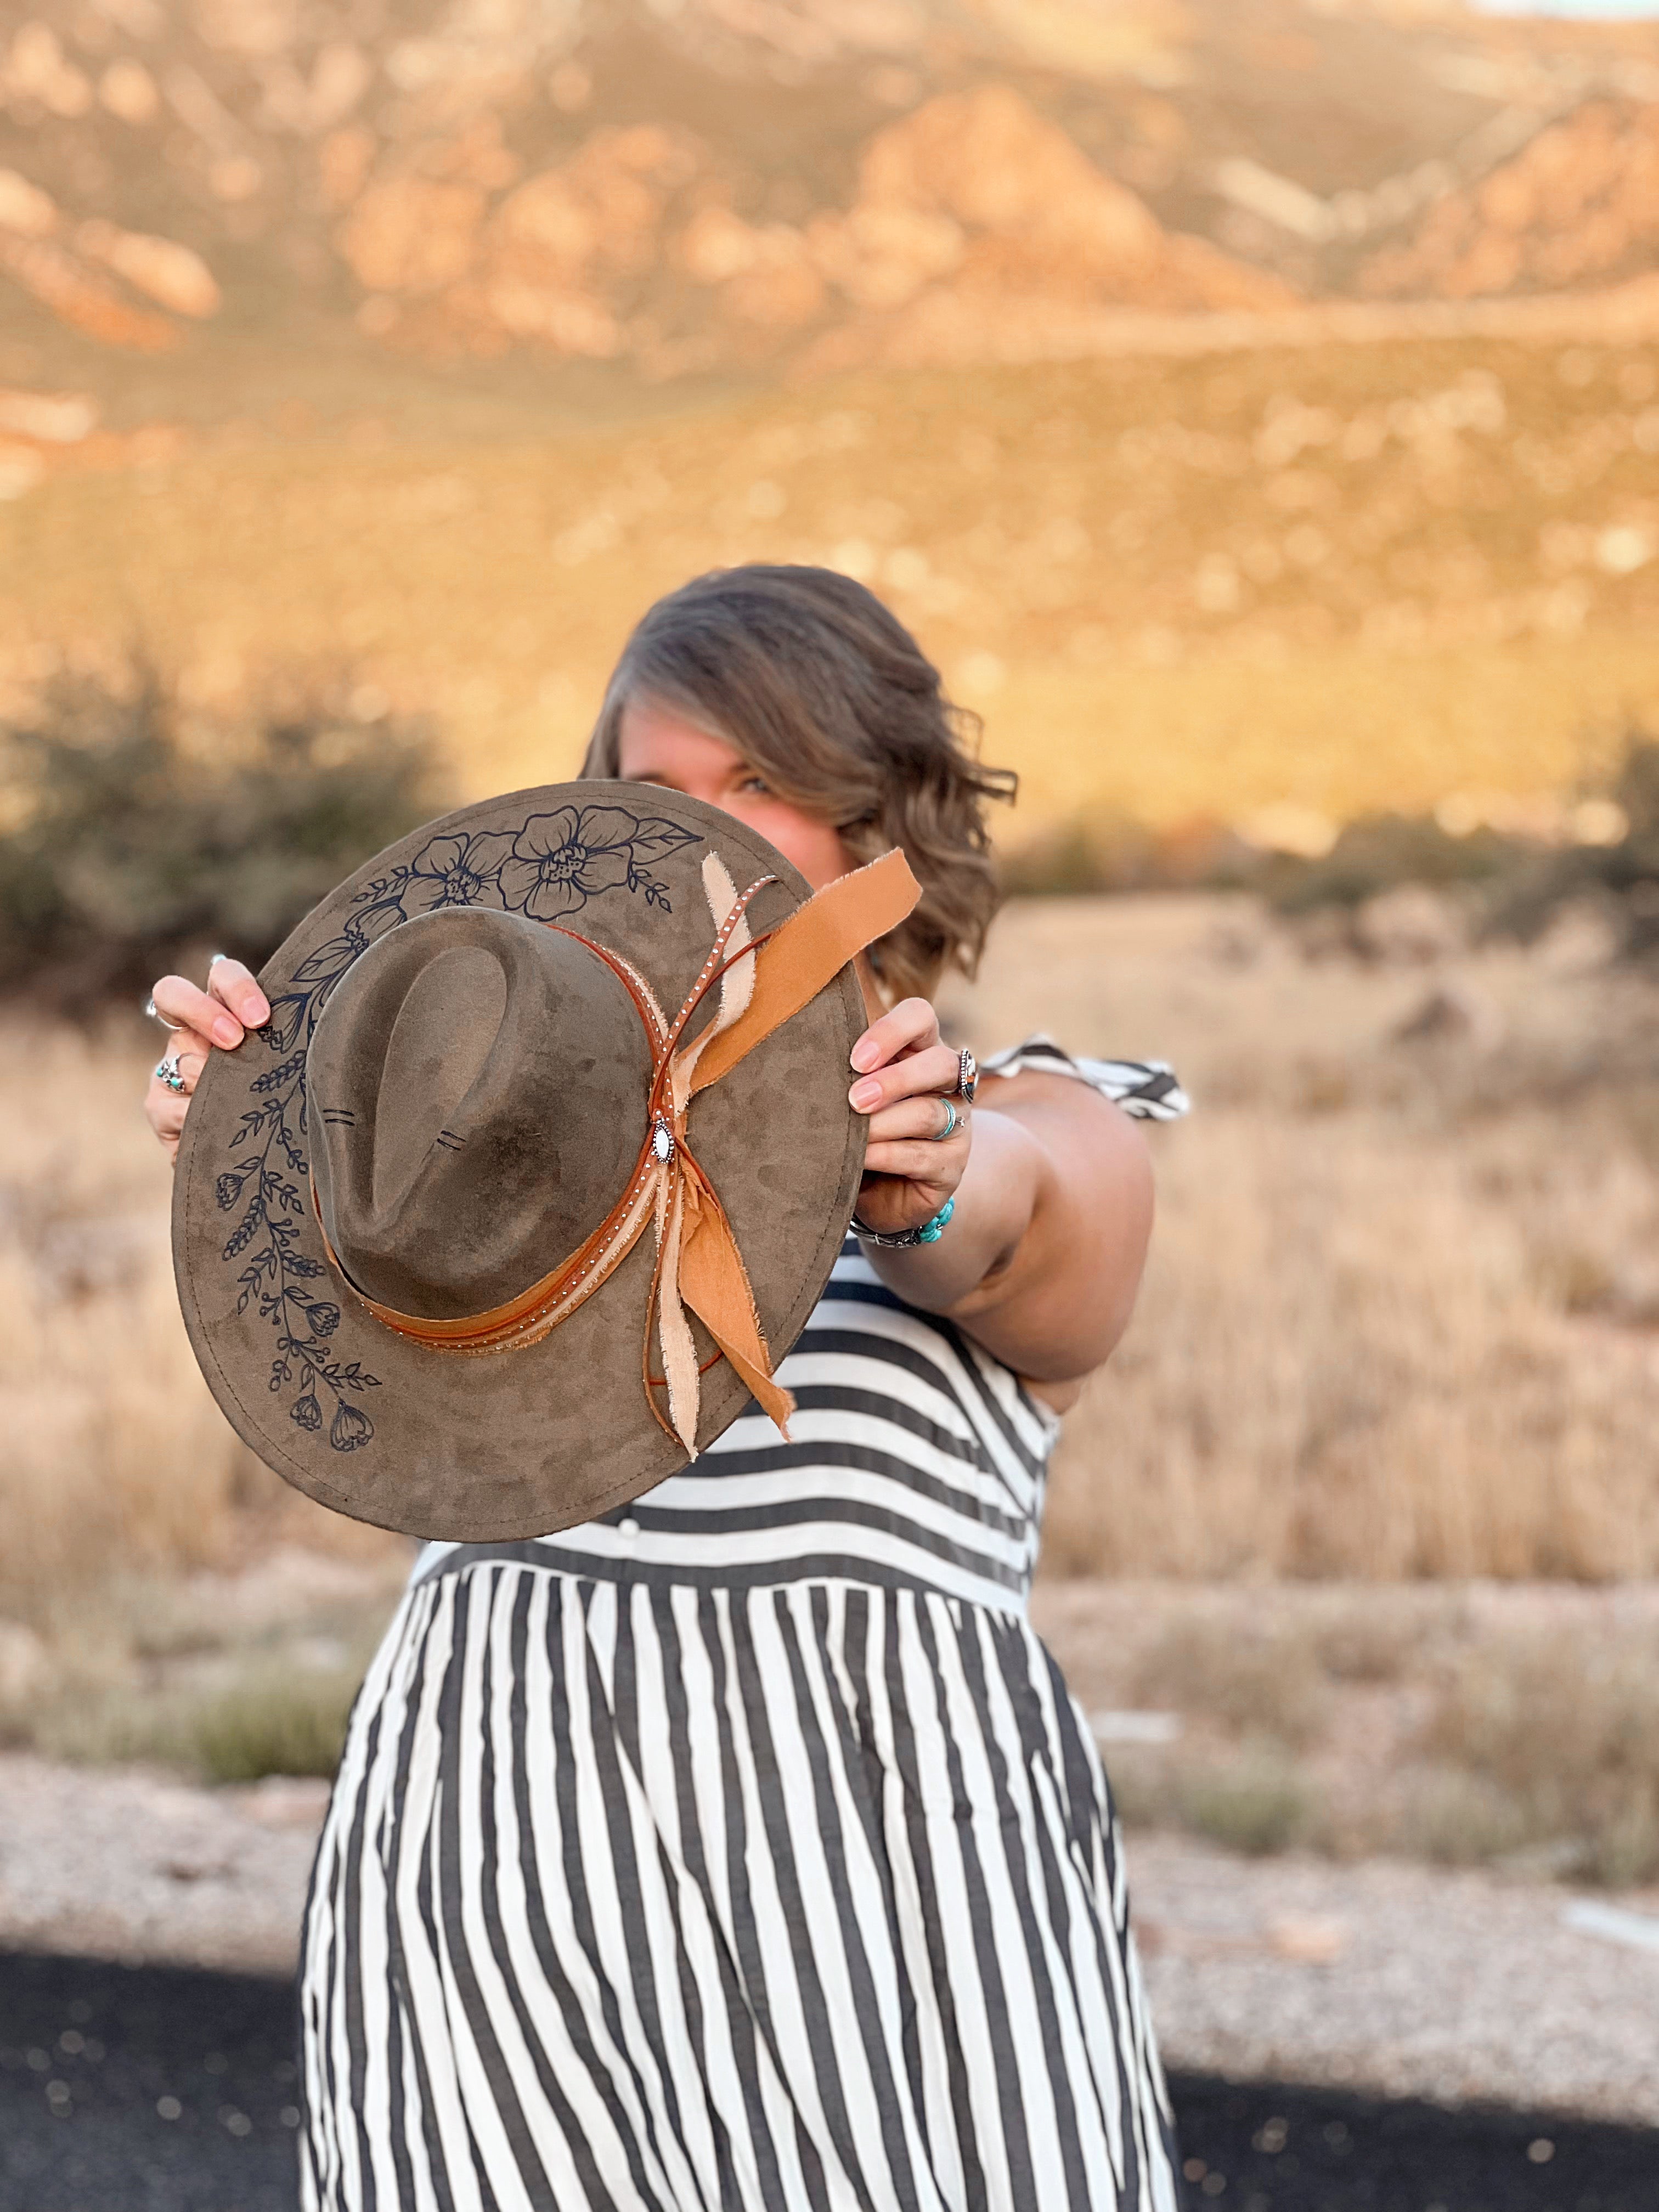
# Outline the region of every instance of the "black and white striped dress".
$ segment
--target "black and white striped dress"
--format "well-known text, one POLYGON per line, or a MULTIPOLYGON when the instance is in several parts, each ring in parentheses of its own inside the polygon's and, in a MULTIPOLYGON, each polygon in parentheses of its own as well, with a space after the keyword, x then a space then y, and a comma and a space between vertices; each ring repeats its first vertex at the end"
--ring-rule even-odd
MULTIPOLYGON (((305 1929, 303 2203, 319 2212, 1175 2212, 1180 2191, 1164 2093, 1133 1946, 1119 1838, 1091 1735, 1025 1614, 1054 1418, 956 1328, 895 1298, 850 1241, 814 1317, 780 1371, 799 1405, 787 1447, 757 1410, 689 1468, 605 1520, 526 1544, 428 1547, 358 1699, 317 1863, 305 1929)), ((988 1066, 1079 1074, 1139 1115, 1170 1118, 1186 1105, 1167 1068, 1073 1060, 1036 1039, 988 1066)))

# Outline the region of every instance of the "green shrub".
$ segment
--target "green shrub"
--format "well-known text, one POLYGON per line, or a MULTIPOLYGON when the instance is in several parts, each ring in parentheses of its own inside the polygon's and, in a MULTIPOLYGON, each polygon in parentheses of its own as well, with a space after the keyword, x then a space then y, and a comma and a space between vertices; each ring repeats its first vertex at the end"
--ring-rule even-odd
POLYGON ((1443 1864, 1462 1866, 1488 1864, 1519 1855, 1540 1842, 1526 1808, 1510 1790, 1486 1775, 1444 1766, 1431 1766, 1408 1775, 1403 1793, 1404 1802, 1391 1842, 1407 1856, 1443 1864))
POLYGON ((1046 897, 1115 894, 1158 890, 1247 888, 1261 872, 1262 855, 1219 823, 1200 821, 1157 830, 1122 817, 1094 816, 1069 821, 999 851, 999 873, 1004 890, 1011 896, 1046 897))
POLYGON ((133 1681, 63 1680, 49 1694, 4 1714, 0 1742, 75 1764, 155 1763, 216 1783, 247 1783, 270 1775, 333 1777, 362 1669, 343 1664, 314 1669, 266 1658, 242 1663, 218 1681, 143 1686, 133 1681))
POLYGON ((313 1672, 276 1668, 250 1675, 204 1705, 191 1717, 186 1752, 205 1778, 215 1783, 245 1783, 271 1775, 332 1778, 337 1765, 358 1678, 355 1674, 332 1670, 313 1672))
POLYGON ((1608 790, 1627 820, 1624 833, 1610 844, 1553 844, 1483 827, 1465 835, 1452 835, 1431 816, 1374 815, 1348 823, 1328 854, 1310 860, 1282 855, 1261 862, 1253 880, 1272 906, 1288 916, 1357 906, 1404 882, 1468 891, 1485 930, 1530 941, 1540 936, 1565 904, 1589 900, 1600 904, 1613 923, 1624 956, 1647 959, 1659 954, 1659 743, 1638 728, 1627 733, 1621 767, 1608 790))
POLYGON ((1311 1773, 1273 1741, 1253 1737, 1233 1747, 1185 1751, 1171 1747, 1110 1746, 1105 1759, 1115 1810, 1129 1829, 1185 1831, 1247 1856, 1267 1856, 1304 1844, 1320 1848, 1327 1840, 1316 1785, 1311 1773))
POLYGON ((1423 1747, 1431 1759, 1472 1781, 1438 1824, 1440 1830, 1467 1829, 1474 1836, 1468 1855, 1489 1856, 1491 1845, 1479 1843, 1482 1808, 1506 1834, 1508 1848, 1567 1845, 1583 1877, 1616 1884, 1651 1880, 1659 1874, 1659 1632, 1634 1626, 1611 1638, 1540 1631, 1471 1649, 1443 1673, 1424 1734, 1423 1747))
POLYGON ((1589 898, 1599 901, 1614 923, 1624 955, 1648 959, 1659 951, 1659 743, 1638 732, 1631 736, 1612 794, 1627 817, 1626 833, 1613 844, 1571 848, 1553 855, 1520 878, 1498 914, 1498 927, 1526 941, 1540 934, 1564 902, 1589 898))
POLYGON ((65 674, 45 686, 32 712, 0 726, 0 992, 82 1006, 117 993, 140 993, 157 974, 220 950, 258 966, 317 900, 348 871, 435 811, 429 742, 423 726, 380 714, 361 720, 325 686, 291 706, 272 701, 212 721, 191 714, 153 668, 135 665, 124 683, 65 674))
POLYGON ((1242 1632, 1235 1620, 1200 1616, 1174 1620, 1153 1640, 1140 1658, 1133 1679, 1132 1693, 1139 1703, 1157 1708, 1174 1707, 1189 1718, 1200 1718, 1291 1748, 1305 1748, 1318 1738, 1329 1719, 1329 1688, 1315 1644, 1304 1634, 1265 1629, 1242 1632))
POLYGON ((1344 827, 1328 854, 1311 860, 1280 856, 1266 867, 1261 881, 1271 904, 1285 915, 1298 915, 1328 907, 1355 907, 1402 883, 1414 883, 1444 888, 1462 884, 1487 884, 1516 873, 1533 848, 1488 828, 1459 836, 1444 830, 1434 818, 1389 813, 1362 817, 1344 827))
POLYGON ((1201 1766, 1187 1774, 1180 1796, 1184 1825, 1191 1831, 1227 1848, 1249 1856, 1267 1856, 1290 1849, 1307 1835, 1313 1811, 1307 1785, 1297 1770, 1273 1745, 1250 1744, 1234 1760, 1201 1766))

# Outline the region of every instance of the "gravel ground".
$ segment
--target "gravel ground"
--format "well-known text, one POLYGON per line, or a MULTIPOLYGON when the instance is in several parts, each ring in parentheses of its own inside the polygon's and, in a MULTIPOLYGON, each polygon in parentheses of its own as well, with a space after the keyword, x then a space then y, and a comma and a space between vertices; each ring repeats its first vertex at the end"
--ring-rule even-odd
MULTIPOLYGON (((1130 1838, 1127 1863, 1155 2021, 1170 2065, 1245 2079, 1276 2078, 1455 2104, 1476 2100, 1659 2124, 1659 1953, 1627 1948, 1561 1924, 1570 1891, 1382 1861, 1347 1866, 1301 1857, 1245 1862, 1186 1838, 1145 1834, 1130 1838)), ((1651 1894, 1618 1901, 1651 1914, 1659 1905, 1651 1894)))
MULTIPOLYGON (((1449 2104, 1485 2100, 1531 2110, 1659 2124, 1659 1953, 1629 1950, 1561 1924, 1570 1893, 1556 1887, 1380 1862, 1349 1866, 1299 1858, 1246 1862, 1187 1838, 1140 1833, 1129 1843, 1131 1882, 1160 2042, 1172 2069, 1245 2081, 1274 2080, 1449 2104)), ((282 1976, 293 1971, 299 1917, 325 1792, 319 1784, 273 1781, 240 1790, 204 1790, 145 1773, 61 1768, 29 1756, 0 1756, 0 1948, 282 1976)), ((1620 1901, 1651 1912, 1659 1904, 1651 1894, 1620 1901)))
POLYGON ((321 1782, 272 1780, 247 1788, 206 1790, 143 1771, 62 1767, 31 1756, 0 1756, 0 1946, 96 1956, 131 1964, 161 1961, 249 1973, 289 1974, 295 1965, 299 1919, 328 1789, 321 1782))

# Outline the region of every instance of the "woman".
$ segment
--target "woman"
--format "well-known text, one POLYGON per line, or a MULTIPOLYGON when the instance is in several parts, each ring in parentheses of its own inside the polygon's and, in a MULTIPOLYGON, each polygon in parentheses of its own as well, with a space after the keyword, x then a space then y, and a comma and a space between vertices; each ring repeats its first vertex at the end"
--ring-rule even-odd
MULTIPOLYGON (((525 1546, 427 1546, 355 1711, 307 1909, 303 1982, 308 2207, 604 2208, 604 2212, 1163 2212, 1177 2200, 1169 2115, 1137 1971, 1110 1803, 1089 1731, 1025 1618, 1046 1462, 1062 1413, 1127 1323, 1150 1233, 1150 1173, 1127 1114, 1182 1110, 1167 1072, 1074 1063, 1045 1043, 1005 1055, 973 1112, 928 996, 947 964, 972 972, 996 902, 981 809, 1011 782, 967 757, 931 664, 872 594, 828 571, 756 566, 702 577, 656 605, 633 635, 607 692, 584 773, 668 786, 741 817, 819 885, 898 843, 924 896, 862 968, 871 1024, 852 1052, 851 1103, 870 1123, 855 1237, 780 1376, 799 1405, 793 1443, 745 1415, 692 1467, 605 1520, 525 1546)), ((156 984, 185 1090, 152 1084, 150 1119, 173 1146, 204 1058, 269 1013, 246 969, 217 961, 204 991, 176 976, 156 984)))

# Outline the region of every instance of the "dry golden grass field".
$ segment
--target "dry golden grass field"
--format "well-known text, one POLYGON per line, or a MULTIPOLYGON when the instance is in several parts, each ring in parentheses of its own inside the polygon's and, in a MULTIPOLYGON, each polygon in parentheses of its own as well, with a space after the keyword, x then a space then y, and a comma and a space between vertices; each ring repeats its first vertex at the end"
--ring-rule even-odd
MULTIPOLYGON (((1048 1509, 1038 1614, 1087 1705, 1173 1706, 1188 1723, 1174 1748, 1114 1751, 1113 1767, 1132 1816, 1185 1824, 1245 1848, 1391 1849, 1451 1859, 1504 1857, 1619 1881, 1658 1871, 1659 1498, 1651 1443, 1659 1417, 1659 988, 1610 966, 1592 917, 1568 912, 1534 951, 1468 947, 1454 907, 1408 890, 1361 911, 1358 954, 1269 918, 1252 900, 1204 896, 1018 902, 1003 915, 981 983, 948 994, 951 1026, 988 1047, 1041 1025, 1081 1048, 1169 1056, 1194 1095, 1190 1121, 1151 1131, 1161 1195, 1154 1257, 1133 1331, 1066 1424, 1048 1509)), ((0 1733, 68 1756, 157 1756, 231 1780, 266 1770, 326 1771, 347 1701, 410 1558, 402 1540, 336 1519, 284 1490, 229 1437, 198 1380, 175 1312, 165 1238, 169 1179, 136 1104, 154 1033, 114 1026, 99 1040, 12 1024, 3 1050, 0 1370, 9 1443, 0 1469, 0 1733)))
POLYGON ((1340 819, 1370 807, 1426 808, 1451 793, 1547 799, 1605 763, 1631 719, 1659 722, 1659 345, 1644 340, 1405 337, 959 372, 874 373, 785 391, 665 395, 623 420, 615 397, 587 422, 525 387, 381 394, 359 383, 332 402, 218 399, 227 420, 100 432, 0 507, 0 674, 27 681, 65 651, 97 659, 143 641, 206 702, 300 664, 347 665, 369 696, 438 715, 464 795, 544 779, 574 764, 607 665, 648 599, 703 567, 753 557, 827 562, 869 579, 919 630, 962 701, 988 715, 988 753, 1024 775, 1024 829, 1085 811, 1160 823, 1239 818, 1286 799, 1340 819))
POLYGON ((1650 986, 1605 967, 1591 919, 1568 914, 1536 949, 1457 950, 1454 911, 1410 889, 1361 910, 1372 957, 1325 951, 1242 902, 1197 898, 1024 903, 1006 914, 981 988, 961 1018, 988 1040, 1041 1023, 1086 1047, 1170 1057, 1195 1099, 1190 1121, 1152 1131, 1162 1200, 1152 1261, 1133 1332, 1068 1424, 1050 1507, 1044 1559, 1050 1571, 1215 1577, 1626 1577, 1659 1571, 1659 1496, 1650 1444, 1659 1409, 1659 1000, 1650 986))
MULTIPOLYGON (((1040 1027, 1080 1048, 1170 1057, 1195 1098, 1190 1121, 1151 1130, 1161 1195, 1153 1259, 1133 1331, 1067 1425, 1047 1524, 1047 1571, 1199 1578, 1496 1577, 1604 1580, 1659 1573, 1659 1496, 1650 1445, 1659 1416, 1659 989, 1611 966, 1591 916, 1569 911, 1535 949, 1461 946, 1455 907, 1408 889, 1361 911, 1370 955, 1330 948, 1239 896, 1017 902, 1001 917, 981 983, 946 989, 946 1023, 987 1047, 1040 1027)), ((167 1171, 136 1104, 154 1032, 113 1026, 100 1041, 12 1024, 3 1054, 0 1370, 10 1431, 0 1484, 0 1571, 6 1605, 31 1615, 118 1571, 178 1569, 231 1558, 250 1527, 351 1547, 376 1543, 284 1494, 233 1442, 198 1384, 175 1312, 166 1242, 167 1171)))
MULTIPOLYGON (((418 210, 459 208, 448 246, 519 179, 526 79, 458 137, 471 61, 388 89, 315 144, 291 124, 302 74, 253 40, 245 69, 179 15, 173 66, 84 78, 85 125, 15 106, 17 138, 63 205, 0 165, 54 239, 6 266, 40 295, 0 336, 0 723, 17 722, 63 668, 127 680, 147 660, 178 693, 188 759, 233 750, 262 702, 326 696, 369 747, 404 715, 436 730, 435 805, 573 773, 617 651, 647 603, 697 571, 753 559, 825 563, 869 581, 914 629, 1023 791, 995 833, 1027 886, 1066 881, 1066 854, 1218 854, 1229 825, 1259 848, 1316 854, 1354 817, 1390 809, 1550 843, 1583 836, 1632 735, 1659 736, 1659 294, 1638 124, 1568 52, 1577 31, 1487 27, 1503 52, 1455 80, 1339 30, 1342 9, 1309 12, 1296 92, 1249 9, 1153 9, 1221 58, 1185 93, 1128 82, 1115 131, 1076 160, 1204 207, 1223 142, 1346 202, 1433 167, 1474 91, 1504 130, 1526 102, 1589 101, 1379 258, 1334 238, 1324 252, 1230 203, 1228 252, 1266 253, 1305 302, 1178 316, 1045 258, 1042 222, 990 240, 1006 268, 943 351, 837 308, 836 345, 742 346, 720 254, 799 229, 738 222, 689 292, 683 232, 652 216, 660 295, 629 307, 630 343, 690 301, 713 349, 646 344, 611 362, 466 349, 420 270, 449 250, 418 210), (141 353, 57 321, 39 275, 156 247, 170 206, 212 298, 126 325, 168 345, 141 353), (216 120, 193 152, 180 82, 257 143, 270 201, 243 198, 216 120), (1599 294, 1480 298, 1498 213, 1526 204, 1504 286, 1635 281, 1599 294), (136 82, 156 101, 156 137, 137 136, 136 82), (1602 155, 1626 213, 1604 222, 1602 155)), ((984 1049, 1042 1028, 1078 1049, 1169 1058, 1195 1100, 1189 1123, 1152 1129, 1161 1222, 1135 1325, 1065 1425, 1035 1610, 1089 1708, 1167 1708, 1180 1734, 1111 1753, 1126 1811, 1256 1849, 1395 1850, 1626 1882, 1659 1875, 1659 969, 1617 962, 1596 910, 1568 907, 1533 946, 1474 941, 1458 899, 1405 888, 1342 921, 1285 921, 1243 893, 1015 902, 977 984, 946 992, 949 1025, 984 1049)), ((218 1779, 329 1771, 361 1667, 409 1569, 405 1542, 329 1516, 284 1489, 230 1436, 195 1373, 167 1261, 168 1175, 137 1106, 159 1033, 124 1015, 87 1034, 10 1010, 0 1022, 0 1747, 165 1762, 218 1779)), ((890 65, 789 146, 780 82, 686 74, 698 8, 660 8, 675 83, 754 185, 893 131, 890 65)), ((541 75, 538 162, 611 161, 620 101, 653 96, 632 46, 541 75)), ((993 6, 1042 50, 1032 100, 1099 115, 1124 53, 1081 62, 1055 9, 993 6)), ((121 9, 62 4, 64 47, 105 51, 121 9)), ((1011 160, 1060 144, 1033 111, 1011 160)), ((0 788, 0 829, 27 814, 27 780, 0 788)))

